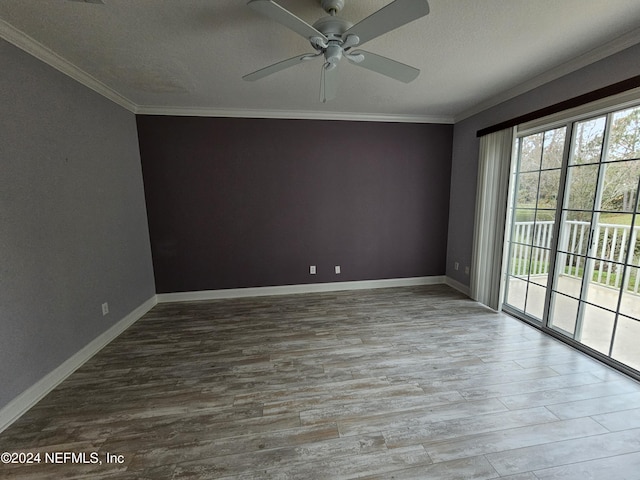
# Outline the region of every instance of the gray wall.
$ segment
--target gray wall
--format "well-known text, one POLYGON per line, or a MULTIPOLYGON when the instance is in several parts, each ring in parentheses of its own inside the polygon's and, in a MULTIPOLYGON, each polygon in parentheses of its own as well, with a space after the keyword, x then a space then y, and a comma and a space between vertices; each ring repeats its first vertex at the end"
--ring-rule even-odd
POLYGON ((479 141, 475 133, 481 129, 598 89, 640 74, 640 45, 637 45, 542 86, 455 124, 454 132, 449 227, 446 274, 450 277, 468 286, 471 277, 464 274, 464 266, 471 264, 479 141), (454 270, 455 261, 460 262, 460 270, 454 270))
POLYGON ((453 125, 328 121, 138 116, 138 126, 156 282, 158 293, 230 288, 444 275, 445 270, 452 134, 453 125), (309 265, 317 265, 317 275, 309 275, 309 265), (335 275, 334 265, 340 265, 343 273, 335 275))
POLYGON ((0 379, 0 408, 55 368, 155 293, 135 120, 134 115, 4 41, 0 40, 0 379), (110 313, 103 318, 100 304, 109 302, 110 313))

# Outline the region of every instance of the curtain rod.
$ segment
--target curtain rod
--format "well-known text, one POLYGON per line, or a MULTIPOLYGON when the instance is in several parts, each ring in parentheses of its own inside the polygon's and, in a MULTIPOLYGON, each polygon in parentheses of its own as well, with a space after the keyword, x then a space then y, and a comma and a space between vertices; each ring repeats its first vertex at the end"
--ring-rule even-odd
POLYGON ((633 89, 640 87, 640 74, 630 78, 563 101, 505 121, 477 131, 476 137, 479 137, 543 117, 576 107, 633 89))

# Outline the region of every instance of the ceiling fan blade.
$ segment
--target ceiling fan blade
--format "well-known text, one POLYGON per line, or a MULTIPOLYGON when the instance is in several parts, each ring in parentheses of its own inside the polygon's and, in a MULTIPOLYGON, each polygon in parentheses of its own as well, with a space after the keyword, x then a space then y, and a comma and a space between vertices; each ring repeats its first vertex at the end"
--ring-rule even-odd
POLYGON ((298 64, 312 59, 322 54, 302 54, 266 67, 241 77, 246 81, 255 81, 280 71, 294 66, 298 64))
POLYGON ((325 41, 328 41, 327 37, 312 26, 275 2, 271 0, 251 0, 246 4, 256 11, 272 19, 308 39, 318 37, 325 41))
POLYGON ((350 28, 343 35, 344 38, 351 34, 357 35, 360 39, 359 45, 388 32, 400 27, 429 13, 429 5, 427 0, 395 0, 350 28))
POLYGON ((346 57, 351 63, 405 83, 409 83, 418 77, 420 70, 410 66, 385 57, 361 50, 353 51, 353 55, 363 55, 364 59, 357 62, 346 57))
POLYGON ((338 71, 337 64, 329 64, 327 63, 323 65, 321 79, 320 99, 323 104, 335 98, 337 94, 338 78, 338 71))

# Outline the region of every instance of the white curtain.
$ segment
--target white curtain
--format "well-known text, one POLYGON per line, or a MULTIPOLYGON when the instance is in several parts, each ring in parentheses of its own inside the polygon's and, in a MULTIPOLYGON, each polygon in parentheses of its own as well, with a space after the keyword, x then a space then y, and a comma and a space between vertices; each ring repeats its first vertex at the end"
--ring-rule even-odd
POLYGON ((501 284, 505 225, 506 219, 511 159, 514 137, 514 128, 509 128, 481 137, 478 175, 471 275, 470 281, 471 297, 495 310, 500 310, 501 284))

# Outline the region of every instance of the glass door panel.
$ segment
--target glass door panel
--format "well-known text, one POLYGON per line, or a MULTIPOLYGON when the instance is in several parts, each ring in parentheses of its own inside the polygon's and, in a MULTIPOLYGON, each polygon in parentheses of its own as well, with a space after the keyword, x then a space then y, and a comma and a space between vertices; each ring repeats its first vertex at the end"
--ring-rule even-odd
POLYGON ((510 307, 524 313, 530 319, 541 323, 544 316, 547 286, 549 282, 549 278, 558 194, 560 186, 562 161, 567 129, 563 127, 527 136, 520 139, 518 145, 518 160, 513 173, 513 183, 515 187, 514 201, 511 210, 512 225, 509 240, 509 260, 504 301, 510 307))
POLYGON ((566 304, 565 296, 570 297, 572 309, 576 314, 576 318, 571 321, 565 318, 565 312, 555 309, 551 310, 548 320, 548 325, 559 330, 575 339, 579 339, 582 333, 585 311, 585 307, 582 303, 588 295, 590 279, 594 268, 592 259, 594 231, 594 210, 599 200, 597 193, 600 180, 601 159, 605 138, 606 116, 577 123, 573 125, 573 134, 564 187, 564 202, 559 230, 559 239, 552 295, 554 301, 566 304), (566 328, 570 323, 573 328, 566 328))

